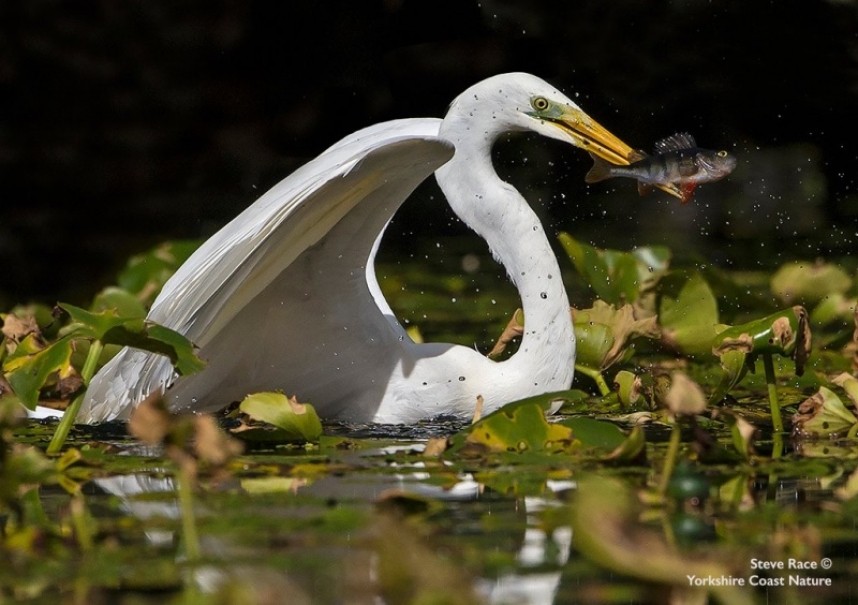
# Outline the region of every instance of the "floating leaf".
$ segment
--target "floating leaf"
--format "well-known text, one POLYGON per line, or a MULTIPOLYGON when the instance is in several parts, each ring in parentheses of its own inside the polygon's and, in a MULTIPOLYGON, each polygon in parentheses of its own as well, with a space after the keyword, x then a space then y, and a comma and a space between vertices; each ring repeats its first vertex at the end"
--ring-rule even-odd
POLYGON ((713 336, 724 328, 719 322, 717 302, 711 289, 702 276, 696 273, 683 282, 677 291, 676 286, 665 288, 661 295, 659 307, 659 321, 662 327, 662 335, 664 342, 672 348, 691 355, 710 354, 713 336))
POLYGON ((572 430, 566 426, 547 422, 543 405, 527 400, 505 406, 480 420, 463 431, 465 444, 477 445, 494 452, 541 452, 570 451, 581 445, 574 437, 572 430))
POLYGON ((656 338, 659 334, 656 318, 652 317, 641 319, 636 318, 636 313, 633 307, 627 304, 618 309, 602 300, 596 300, 592 308, 572 311, 577 343, 576 364, 594 369, 603 370, 625 359, 631 352, 628 347, 632 339, 639 337, 656 338))
POLYGON ((793 418, 793 429, 795 434, 802 437, 827 437, 845 434, 855 425, 858 420, 846 407, 837 394, 825 387, 820 387, 818 392, 800 404, 798 412, 793 418))
POLYGON ((613 423, 581 416, 565 419, 558 423, 571 429, 575 439, 579 441, 583 447, 609 451, 615 450, 625 442, 626 436, 620 428, 613 423))
POLYGON ((798 302, 809 304, 822 300, 826 295, 846 292, 851 286, 853 280, 839 267, 830 263, 792 262, 780 267, 771 280, 771 290, 782 301, 787 304, 798 302))
POLYGON ((262 494, 281 493, 288 493, 295 494, 299 488, 303 487, 309 484, 308 480, 304 478, 300 478, 276 476, 269 477, 256 477, 242 478, 240 481, 241 488, 248 493, 256 495, 262 494))
POLYGON ((312 442, 317 442, 322 434, 322 427, 320 419, 312 405, 299 403, 295 397, 289 398, 281 392, 262 392, 249 395, 242 401, 239 407, 240 411, 255 419, 272 425, 282 430, 276 437, 281 440, 300 440, 312 442))

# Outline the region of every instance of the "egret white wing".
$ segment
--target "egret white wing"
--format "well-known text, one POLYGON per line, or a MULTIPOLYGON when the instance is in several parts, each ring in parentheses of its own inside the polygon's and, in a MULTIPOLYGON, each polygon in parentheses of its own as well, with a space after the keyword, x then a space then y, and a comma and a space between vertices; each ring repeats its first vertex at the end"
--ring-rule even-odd
MULTIPOLYGON (((375 279, 366 280, 375 245, 391 216, 416 186, 453 155, 452 145, 437 136, 440 120, 428 118, 387 122, 353 133, 283 180, 202 245, 165 285, 147 318, 181 332, 197 344, 211 365, 199 375, 181 379, 171 397, 176 407, 189 407, 216 391, 220 405, 224 398, 256 388, 288 388, 290 384, 275 384, 278 375, 297 367, 297 382, 306 381, 311 392, 320 381, 331 392, 342 398, 352 377, 346 372, 338 381, 315 375, 312 365, 335 340, 332 334, 313 334, 312 313, 341 316, 347 330, 352 313, 363 334, 354 333, 354 347, 362 339, 379 345, 399 337, 384 305, 379 309, 375 279), (292 352, 296 344, 313 349, 308 338, 320 338, 316 353, 292 352), (313 291, 313 300, 299 293, 313 291)), ((88 423, 127 416, 134 405, 154 390, 164 390, 176 378, 168 358, 125 348, 93 378, 79 419, 88 423)))

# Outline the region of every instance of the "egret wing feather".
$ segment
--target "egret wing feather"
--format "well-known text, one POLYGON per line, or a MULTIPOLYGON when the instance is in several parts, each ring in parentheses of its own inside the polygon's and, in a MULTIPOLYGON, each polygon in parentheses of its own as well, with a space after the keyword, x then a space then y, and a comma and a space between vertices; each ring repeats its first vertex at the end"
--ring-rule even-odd
MULTIPOLYGON (((148 318, 183 333, 200 347, 204 356, 229 354, 216 348, 218 337, 240 313, 256 306, 250 304, 300 257, 317 248, 334 228, 352 239, 349 261, 371 276, 368 290, 355 294, 369 298, 380 314, 389 311, 371 274, 371 262, 381 233, 394 212, 416 186, 453 155, 452 145, 437 136, 440 120, 428 118, 391 121, 361 130, 336 144, 274 187, 202 245, 167 283, 153 305, 148 318)), ((89 387, 80 419, 88 423, 127 416, 134 405, 155 390, 165 390, 176 378, 172 366, 166 357, 125 348, 96 375, 89 387)), ((196 379, 197 389, 219 379, 212 370, 210 379, 196 379)), ((272 326, 249 326, 249 330, 272 330, 272 326)))

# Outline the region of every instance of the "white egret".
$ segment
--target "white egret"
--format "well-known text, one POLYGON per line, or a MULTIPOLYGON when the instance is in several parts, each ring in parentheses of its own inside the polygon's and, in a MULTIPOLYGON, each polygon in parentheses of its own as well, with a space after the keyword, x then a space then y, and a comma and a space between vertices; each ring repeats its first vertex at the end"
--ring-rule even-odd
POLYGON ((518 398, 569 388, 573 375, 575 340, 560 269, 539 220, 520 193, 496 174, 491 161, 491 147, 500 135, 512 131, 531 131, 578 146, 613 163, 626 164, 640 156, 583 112, 573 101, 539 78, 521 73, 498 75, 472 86, 453 101, 445 119, 406 119, 377 124, 350 135, 280 182, 202 245, 164 286, 147 318, 181 332, 198 345, 209 365, 198 374, 178 378, 167 357, 125 348, 93 377, 79 419, 89 423, 127 417, 135 405, 154 391, 164 391, 169 408, 177 412, 214 410, 255 391, 282 390, 312 403, 323 418, 401 423, 442 414, 470 417, 480 395, 486 412, 518 398), (469 347, 447 344, 415 344, 407 335, 382 296, 372 264, 384 228, 407 196, 433 172, 453 211, 485 240, 518 289, 527 323, 518 351, 506 361, 493 362, 469 347))

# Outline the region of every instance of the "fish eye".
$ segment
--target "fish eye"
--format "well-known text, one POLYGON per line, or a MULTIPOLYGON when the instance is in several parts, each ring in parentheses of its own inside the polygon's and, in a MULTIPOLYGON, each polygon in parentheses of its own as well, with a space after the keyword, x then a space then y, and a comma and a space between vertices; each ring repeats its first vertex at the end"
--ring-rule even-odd
POLYGON ((726 150, 721 150, 717 152, 717 156, 723 158, 727 157, 728 153, 726 150))
POLYGON ((532 99, 531 104, 534 109, 538 111, 545 111, 549 106, 549 102, 546 98, 539 96, 541 97, 536 97, 532 99))

